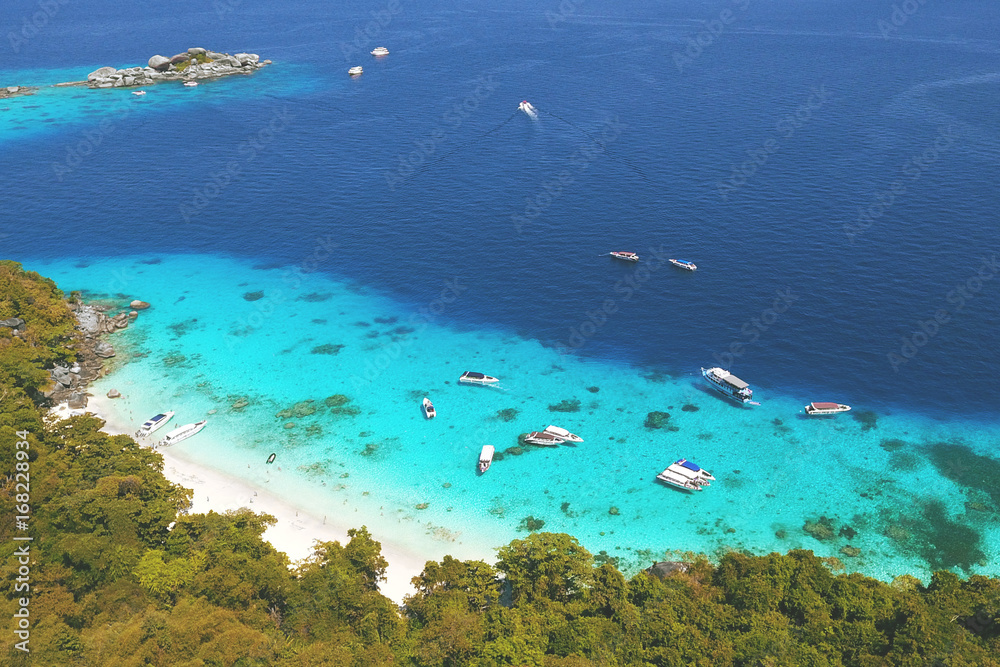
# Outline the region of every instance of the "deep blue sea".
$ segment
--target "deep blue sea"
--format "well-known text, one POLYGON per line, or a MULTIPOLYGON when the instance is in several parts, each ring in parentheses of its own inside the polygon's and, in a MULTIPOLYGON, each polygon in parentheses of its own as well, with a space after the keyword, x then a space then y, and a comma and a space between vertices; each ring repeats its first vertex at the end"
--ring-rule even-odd
POLYGON ((1000 6, 982 2, 753 2, 501 2, 482 7, 456 2, 154 2, 128 13, 118 4, 13 1, 0 13, 0 87, 79 80, 101 65, 124 67, 196 46, 232 53, 250 51, 274 62, 254 75, 204 83, 195 89, 161 83, 139 99, 126 91, 43 87, 36 95, 0 100, 0 253, 55 279, 67 291, 155 304, 127 333, 132 361, 113 376, 138 422, 164 405, 226 421, 200 456, 210 464, 281 449, 315 492, 314 505, 340 494, 369 518, 388 507, 435 538, 503 543, 529 514, 631 564, 668 549, 780 551, 799 546, 842 559, 847 568, 885 577, 940 568, 995 573, 1000 541, 1000 345, 1000 194, 1000 6), (488 441, 501 451, 551 422, 584 435, 582 446, 508 455, 481 478, 474 475, 475 453, 488 441), (690 497, 651 482, 657 471, 686 455, 720 477, 708 491, 690 497), (719 364, 751 383, 761 407, 742 409, 705 390, 698 368, 719 364), (359 414, 311 416, 289 428, 275 411, 338 393, 350 395, 359 414), (810 422, 801 415, 803 404, 827 399, 854 405, 853 413, 810 422), (817 541, 802 526, 823 516, 860 534, 817 541), (501 376, 502 389, 458 387, 464 369, 501 376), (416 406, 425 394, 439 404, 440 418, 424 424, 416 406), (650 411, 666 411, 677 431, 643 426, 650 411), (663 262, 668 256, 693 260, 699 269, 690 274, 663 262), (612 260, 609 250, 638 251, 638 265, 612 260), (580 401, 578 412, 551 412, 562 401, 580 401), (521 411, 510 423, 495 416, 506 407, 521 411), (517 110, 522 99, 535 105, 537 119, 517 110))

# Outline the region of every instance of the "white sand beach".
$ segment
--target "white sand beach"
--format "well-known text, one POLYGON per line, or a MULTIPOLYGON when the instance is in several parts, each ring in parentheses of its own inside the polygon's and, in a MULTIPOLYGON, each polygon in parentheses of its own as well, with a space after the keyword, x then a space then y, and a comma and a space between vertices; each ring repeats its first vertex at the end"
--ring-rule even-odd
MULTIPOLYGON (((275 517, 278 521, 264 533, 264 538, 293 562, 309 557, 316 541, 338 541, 345 545, 348 540, 347 530, 362 525, 354 516, 349 524, 339 517, 317 516, 287 501, 237 478, 206 467, 188 459, 180 448, 163 448, 157 450, 164 459, 164 476, 171 481, 193 491, 193 506, 191 511, 196 513, 223 512, 245 508, 275 517)), ((386 535, 372 534, 381 543, 383 555, 388 563, 385 581, 380 584, 380 592, 401 605, 404 596, 414 592, 410 580, 421 573, 427 559, 398 544, 386 540, 386 535)), ((110 434, 132 434, 136 428, 115 409, 114 400, 101 396, 90 397, 85 410, 69 410, 63 403, 51 412, 62 417, 89 412, 105 421, 104 431, 110 434)), ((443 550, 440 555, 430 556, 439 559, 449 551, 443 550)))

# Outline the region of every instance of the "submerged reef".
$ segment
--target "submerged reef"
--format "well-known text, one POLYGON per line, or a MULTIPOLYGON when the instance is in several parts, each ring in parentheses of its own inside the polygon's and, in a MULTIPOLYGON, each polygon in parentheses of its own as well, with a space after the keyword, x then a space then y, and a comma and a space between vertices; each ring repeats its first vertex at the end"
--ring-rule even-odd
POLYGON ((560 403, 548 406, 549 411, 556 412, 570 413, 573 412, 579 412, 581 408, 581 400, 573 398, 575 399, 563 399, 560 403))
POLYGON ((877 427, 878 418, 876 413, 872 411, 858 411, 851 413, 854 420, 858 422, 862 425, 862 431, 866 431, 871 430, 877 427))

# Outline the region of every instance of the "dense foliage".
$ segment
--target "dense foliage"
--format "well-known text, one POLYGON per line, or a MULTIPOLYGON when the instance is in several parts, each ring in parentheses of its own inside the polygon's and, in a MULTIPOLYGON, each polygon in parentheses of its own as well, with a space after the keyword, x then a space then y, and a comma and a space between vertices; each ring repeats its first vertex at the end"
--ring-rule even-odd
POLYGON ((17 316, 28 322, 22 337, 0 327, 0 459, 5 465, 0 492, 0 571, 8 594, 0 599, 0 613, 9 627, 21 594, 12 593, 18 567, 14 552, 16 491, 13 470, 17 432, 28 432, 31 472, 31 656, 15 649, 13 635, 5 628, 0 665, 234 665, 524 665, 570 667, 587 665, 820 666, 932 665, 1000 667, 1000 580, 938 572, 927 587, 907 576, 889 585, 860 575, 836 575, 807 550, 757 557, 732 552, 716 564, 697 558, 662 579, 644 571, 628 580, 609 562, 596 567, 593 556, 568 534, 536 533, 499 549, 497 565, 449 558, 427 564, 402 610, 378 592, 387 564, 377 543, 364 528, 351 531, 349 543, 319 543, 312 558, 293 566, 260 537, 273 518, 244 512, 185 515, 190 493, 164 480, 160 455, 137 446, 129 437, 105 435, 94 417, 48 422, 37 403, 52 361, 72 359, 72 319, 55 285, 9 261, 0 263, 0 319, 17 316))

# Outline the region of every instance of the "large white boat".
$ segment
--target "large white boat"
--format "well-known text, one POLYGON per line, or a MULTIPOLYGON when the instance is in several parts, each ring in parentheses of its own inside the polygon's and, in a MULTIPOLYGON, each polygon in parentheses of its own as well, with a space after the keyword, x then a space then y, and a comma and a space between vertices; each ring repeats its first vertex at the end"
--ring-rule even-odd
POLYGON ((848 405, 829 402, 813 402, 805 407, 805 413, 811 416, 830 415, 850 411, 851 407, 848 405))
POLYGON ((579 442, 583 442, 582 438, 574 434, 563 428, 552 425, 550 425, 542 432, 554 435, 566 441, 579 442))
POLYGON ((700 491, 704 488, 702 484, 680 474, 668 467, 668 468, 656 476, 657 479, 673 487, 689 491, 700 491))
POLYGON ((207 425, 207 419, 202 421, 182 426, 170 432, 156 444, 160 447, 166 447, 176 444, 193 436, 202 430, 207 425))
POLYGON ((433 419, 436 415, 436 411, 430 399, 425 397, 422 402, 422 409, 427 419, 433 419))
POLYGON ((693 463, 685 459, 681 459, 668 466, 667 470, 672 471, 697 483, 707 486, 710 482, 716 479, 712 474, 693 463))
POLYGON ((142 438, 147 436, 163 426, 174 416, 175 412, 172 411, 158 414, 146 421, 135 433, 135 438, 142 438))
POLYGON ((528 434, 523 438, 526 443, 542 446, 557 446, 565 441, 565 440, 551 433, 534 431, 528 434))
POLYGON ((499 382, 498 378, 490 376, 477 372, 465 372, 459 379, 459 383, 476 384, 484 385, 493 384, 499 382))
POLYGON ((730 398, 742 403, 752 405, 760 405, 753 400, 753 392, 749 387, 747 383, 724 369, 717 367, 707 369, 701 368, 702 374, 713 386, 716 390, 730 398))
POLYGON ((354 76, 361 75, 363 72, 363 68, 360 66, 356 66, 349 69, 348 72, 349 75, 354 76))
POLYGON ((494 454, 494 447, 491 445, 484 445, 481 451, 478 464, 478 469, 480 473, 485 473, 490 467, 494 454))
POLYGON ((628 251, 611 251, 609 254, 614 258, 632 262, 639 262, 639 257, 636 253, 628 251))
POLYGON ((689 271, 693 271, 697 270, 697 266, 693 262, 685 260, 677 259, 669 259, 668 261, 675 266, 689 271))
POLYGON ((370 52, 372 56, 384 56, 389 54, 389 50, 385 47, 379 46, 381 47, 377 47, 370 52))

